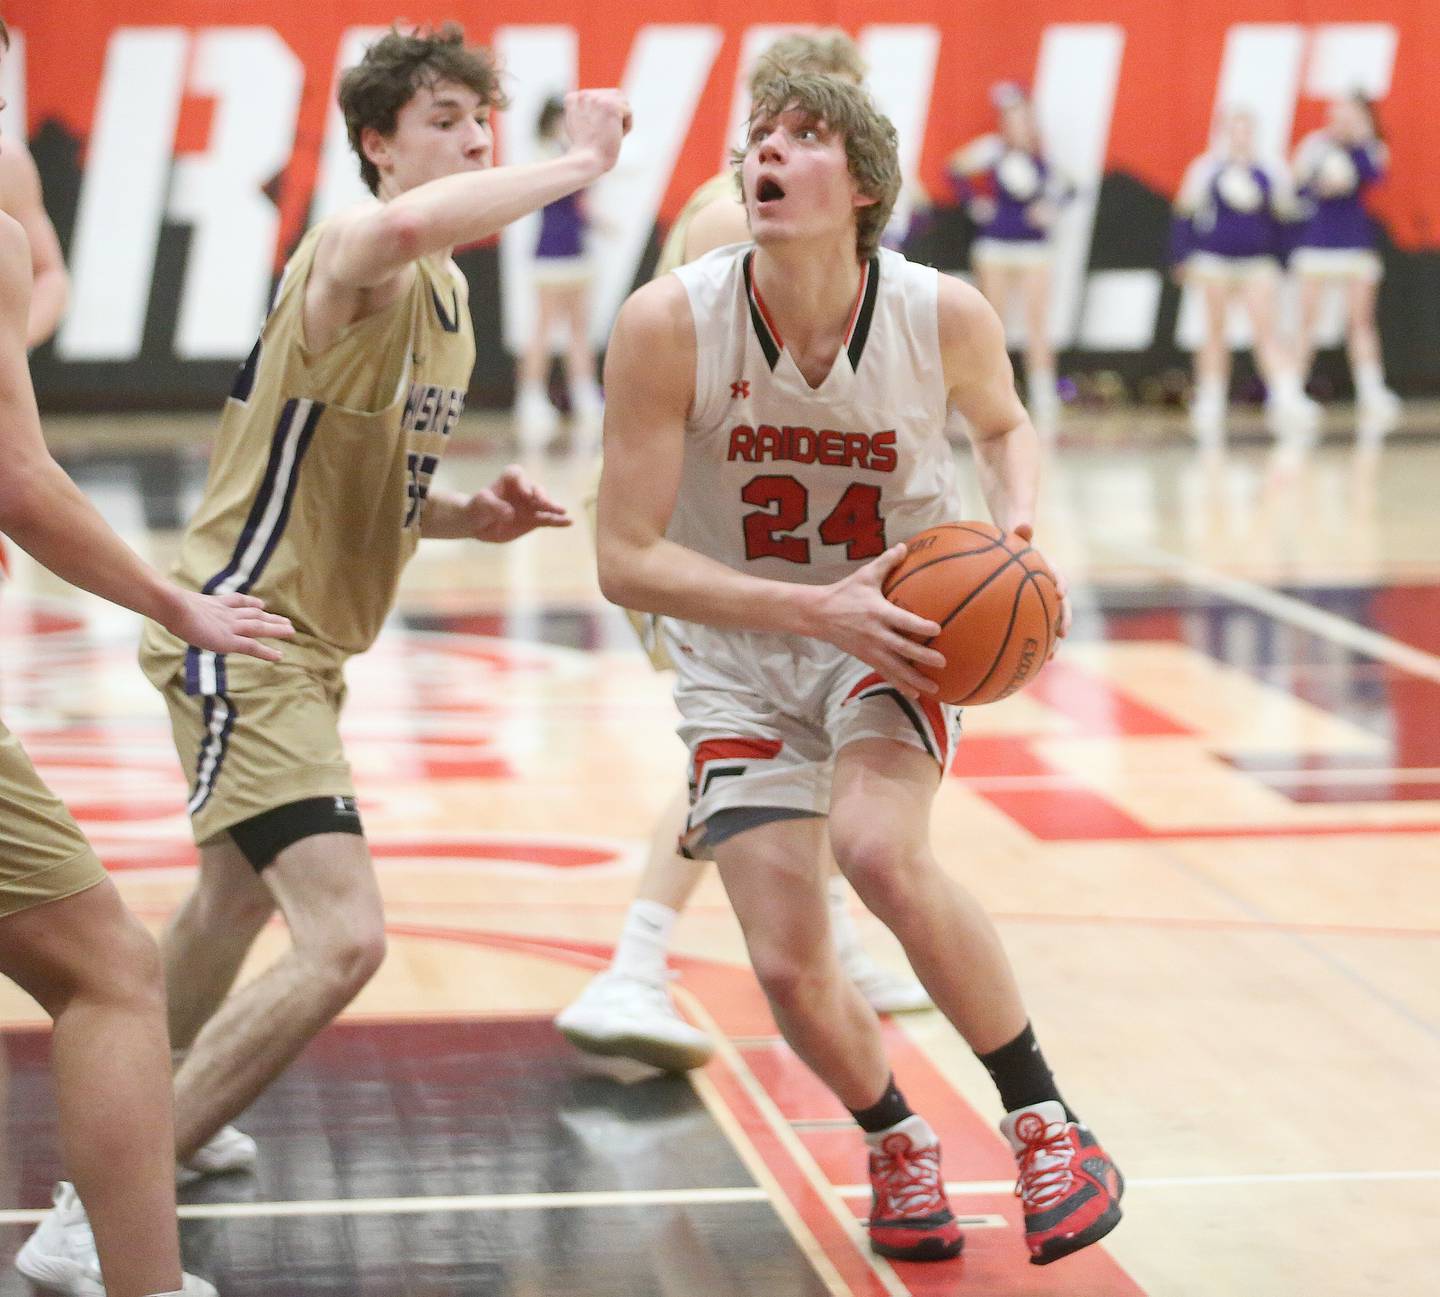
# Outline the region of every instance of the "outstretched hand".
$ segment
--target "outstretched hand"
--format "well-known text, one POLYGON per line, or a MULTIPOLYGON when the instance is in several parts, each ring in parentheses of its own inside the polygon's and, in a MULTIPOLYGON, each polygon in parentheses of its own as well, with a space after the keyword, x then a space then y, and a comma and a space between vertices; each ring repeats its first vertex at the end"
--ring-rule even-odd
POLYGON ((209 595, 181 590, 178 609, 166 628, 187 644, 218 653, 241 653, 272 663, 282 659, 282 651, 260 640, 290 638, 295 633, 289 618, 264 611, 264 602, 254 596, 236 593, 209 595))
POLYGON ((902 542, 840 581, 821 589, 820 627, 812 634, 833 644, 871 666, 906 697, 913 699, 934 694, 937 686, 916 667, 942 668, 946 662, 942 654, 922 642, 940 634, 939 625, 897 606, 882 593, 883 582, 906 555, 906 547, 902 542))
POLYGON ((537 528, 570 526, 572 521, 565 509, 529 480, 518 466, 511 465, 487 488, 472 495, 464 507, 469 536, 475 539, 495 543, 510 542, 537 528))

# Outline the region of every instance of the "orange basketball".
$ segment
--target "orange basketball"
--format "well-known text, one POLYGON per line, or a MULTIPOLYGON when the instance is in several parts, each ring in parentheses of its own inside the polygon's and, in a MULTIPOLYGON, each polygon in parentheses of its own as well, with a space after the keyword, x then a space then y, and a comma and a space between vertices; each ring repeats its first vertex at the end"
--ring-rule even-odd
POLYGON ((1040 553, 1022 539, 983 522, 957 522, 932 527, 907 540, 907 555, 886 580, 882 591, 895 604, 941 625, 941 633, 928 643, 946 657, 946 666, 936 673, 919 668, 937 682, 939 701, 969 706, 1004 699, 1031 681, 1049 657, 1059 627, 1060 599, 1053 574, 1040 553))

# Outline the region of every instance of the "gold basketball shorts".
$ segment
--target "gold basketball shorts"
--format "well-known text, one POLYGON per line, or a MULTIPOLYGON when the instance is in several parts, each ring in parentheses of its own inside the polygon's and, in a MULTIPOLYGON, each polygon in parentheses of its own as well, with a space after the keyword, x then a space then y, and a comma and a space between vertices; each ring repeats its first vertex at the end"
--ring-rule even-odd
POLYGON ((0 918, 40 904, 69 897, 104 881, 107 873, 64 804, 44 785, 17 739, 0 722, 0 918))
POLYGON ((354 798, 352 775, 341 744, 337 726, 346 691, 341 671, 320 672, 278 664, 266 672, 263 681, 219 693, 191 695, 184 690, 184 674, 180 670, 160 687, 170 715, 176 749, 189 783, 188 808, 195 842, 203 845, 231 827, 257 815, 306 799, 322 797, 354 798))

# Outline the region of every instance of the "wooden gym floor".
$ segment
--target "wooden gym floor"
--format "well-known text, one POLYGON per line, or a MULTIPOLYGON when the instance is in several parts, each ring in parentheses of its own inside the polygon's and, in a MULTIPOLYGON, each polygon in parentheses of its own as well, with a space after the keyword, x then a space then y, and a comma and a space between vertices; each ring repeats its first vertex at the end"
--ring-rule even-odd
MULTIPOLYGON (((994 1096, 980 1068, 937 1014, 888 1025, 901 1086, 943 1133, 954 1204, 970 1231, 960 1263, 894 1267, 867 1254, 856 1223, 866 1208, 862 1146, 840 1110, 777 1039, 713 876, 677 928, 683 1009, 724 1041, 711 1067, 686 1079, 588 1060, 565 1045, 548 1021, 608 956, 655 817, 683 774, 666 682, 649 672, 620 617, 600 600, 583 528, 499 548, 431 541, 408 573, 398 613, 375 651, 353 664, 346 734, 389 908, 389 962, 348 1014, 244 1118, 262 1150, 259 1173, 186 1191, 186 1259, 230 1297, 394 1297, 915 1294, 1335 1297, 1431 1291, 1440 1218, 1440 538, 1440 409, 1417 407, 1380 453, 1358 451, 1342 415, 1310 453, 1280 451, 1242 422, 1226 451, 1203 453, 1163 417, 1072 418, 1053 459, 1039 539, 1076 588, 1077 627, 1062 655, 1024 696, 969 713, 956 767, 937 802, 934 831, 942 859, 995 913, 1060 1082, 1127 1172, 1126 1221, 1104 1246, 1045 1270, 1026 1265, 994 1096)), ((133 666, 134 619, 67 591, 23 558, 0 603, 3 715, 86 826, 130 903, 158 928, 188 885, 192 860, 162 706, 133 666)), ((162 563, 200 490, 210 419, 50 420, 52 441, 80 483, 138 548, 162 563)), ((9 1074, 8 1133, 0 1163, 0 1251, 16 1248, 58 1174, 45 1036, 37 1009, 5 984, 0 1003, 9 1074)), ((472 417, 442 477, 451 486, 483 483, 514 453, 505 422, 472 417)), ((578 502, 594 467, 563 441, 526 461, 561 497, 578 502)), ((862 915, 866 943, 886 962, 901 958, 890 937, 862 915)), ((257 965, 285 940, 277 927, 262 938, 257 965)), ((0 1297, 27 1291, 13 1271, 0 1276, 0 1297)))

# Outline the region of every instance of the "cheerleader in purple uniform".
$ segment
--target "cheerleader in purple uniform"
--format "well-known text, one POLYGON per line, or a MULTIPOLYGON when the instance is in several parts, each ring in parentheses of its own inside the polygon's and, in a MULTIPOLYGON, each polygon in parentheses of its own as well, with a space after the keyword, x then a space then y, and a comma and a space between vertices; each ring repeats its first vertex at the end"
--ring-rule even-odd
POLYGON ((1002 82, 990 94, 998 116, 998 130, 975 140, 952 155, 947 167, 954 188, 980 229, 971 253, 979 287, 1003 317, 1013 297, 1022 299, 1026 329, 1026 375, 1029 410, 1038 427, 1052 426, 1059 412, 1054 353, 1049 334, 1051 230, 1061 207, 1073 192, 1043 156, 1031 103, 1020 86, 1002 82))
POLYGON ((1313 356, 1315 327, 1324 292, 1336 286, 1344 290, 1347 309, 1347 349, 1355 385, 1358 411, 1372 430, 1383 433, 1399 414, 1400 400, 1385 386, 1374 309, 1383 266, 1376 250, 1376 228, 1363 203, 1363 195, 1385 174, 1389 153, 1378 132, 1372 105, 1362 94, 1349 95, 1331 103, 1328 126, 1304 138, 1296 153, 1293 167, 1300 200, 1301 221, 1290 266, 1299 280, 1302 373, 1308 371, 1313 356))
MULTIPOLYGON (((579 430, 592 435, 598 430, 603 405, 596 377, 596 357, 589 341, 589 292, 594 270, 586 249, 588 221, 583 192, 561 198, 542 209, 532 272, 537 297, 534 329, 519 366, 515 415, 521 442, 541 441, 555 432, 559 420, 545 388, 550 358, 550 339, 558 321, 564 324, 568 342, 564 360, 573 417, 579 430)), ((564 151, 565 145, 561 133, 564 111, 563 98, 551 97, 543 105, 537 127, 541 157, 564 151)))
POLYGON ((1231 303, 1241 300, 1251 320, 1257 361, 1267 384, 1267 412, 1276 431, 1303 431, 1313 427, 1319 409, 1304 395, 1296 357, 1280 336, 1277 323, 1281 218, 1292 206, 1288 180, 1282 166, 1262 164, 1255 155, 1255 119, 1248 110, 1234 109, 1220 120, 1212 149, 1190 164, 1176 202, 1173 248, 1178 277, 1194 285, 1204 298, 1206 335, 1195 355, 1195 388, 1190 414, 1195 434, 1207 440, 1222 432, 1228 399, 1231 355, 1226 329, 1231 303))

